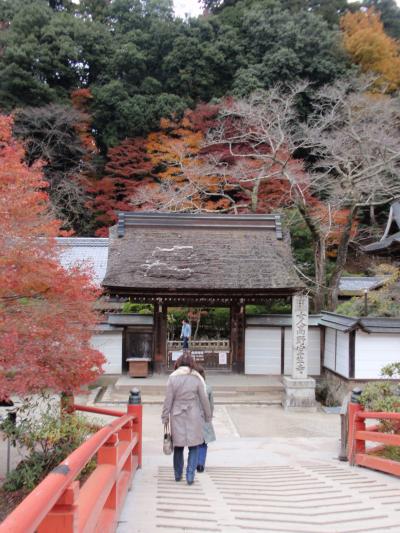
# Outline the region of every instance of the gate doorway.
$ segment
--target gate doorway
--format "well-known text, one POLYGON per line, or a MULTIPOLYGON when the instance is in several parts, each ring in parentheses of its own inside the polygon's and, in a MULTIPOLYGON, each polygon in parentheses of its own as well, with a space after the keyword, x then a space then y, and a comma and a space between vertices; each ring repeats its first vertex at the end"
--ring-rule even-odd
POLYGON ((191 326, 191 338, 189 344, 189 352, 198 363, 206 369, 232 371, 232 361, 230 335, 230 321, 231 314, 229 308, 216 307, 210 308, 179 308, 169 307, 167 311, 167 327, 168 333, 166 351, 166 365, 168 370, 173 370, 175 362, 183 353, 183 347, 180 339, 182 319, 188 320, 191 326))

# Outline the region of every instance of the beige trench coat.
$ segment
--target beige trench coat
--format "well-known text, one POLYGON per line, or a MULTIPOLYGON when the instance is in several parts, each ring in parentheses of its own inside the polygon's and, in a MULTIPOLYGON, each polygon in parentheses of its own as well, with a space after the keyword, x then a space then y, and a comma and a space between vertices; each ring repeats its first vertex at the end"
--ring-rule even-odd
POLYGON ((204 441, 204 435, 203 430, 205 422, 210 422, 212 417, 210 406, 204 386, 204 383, 195 375, 187 374, 189 375, 180 375, 170 376, 167 383, 166 397, 164 401, 162 416, 162 421, 165 424, 170 416, 173 445, 180 447, 201 445, 204 441))

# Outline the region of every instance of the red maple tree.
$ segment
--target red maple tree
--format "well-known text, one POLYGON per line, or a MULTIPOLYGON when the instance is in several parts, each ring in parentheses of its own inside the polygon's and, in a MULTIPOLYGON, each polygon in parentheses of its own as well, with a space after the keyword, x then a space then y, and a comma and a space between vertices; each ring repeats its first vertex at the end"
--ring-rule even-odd
POLYGON ((153 165, 147 152, 145 138, 127 138, 117 146, 108 151, 108 161, 105 167, 105 176, 98 180, 92 180, 86 190, 91 194, 91 198, 87 203, 88 207, 94 214, 97 228, 96 235, 100 237, 108 236, 108 227, 116 223, 118 211, 130 211, 138 208, 132 201, 138 188, 153 181, 152 172, 153 165))
POLYGON ((77 391, 82 384, 89 383, 102 373, 103 355, 90 347, 90 338, 98 317, 93 310, 93 303, 97 296, 97 291, 91 280, 90 270, 77 266, 67 270, 62 267, 58 259, 55 236, 60 233, 60 224, 49 215, 49 201, 45 190, 47 183, 43 180, 40 165, 29 167, 23 162, 24 152, 22 146, 13 139, 11 131, 12 121, 10 117, 0 116, 0 303, 0 399, 13 394, 33 393, 46 389, 58 391, 77 391))

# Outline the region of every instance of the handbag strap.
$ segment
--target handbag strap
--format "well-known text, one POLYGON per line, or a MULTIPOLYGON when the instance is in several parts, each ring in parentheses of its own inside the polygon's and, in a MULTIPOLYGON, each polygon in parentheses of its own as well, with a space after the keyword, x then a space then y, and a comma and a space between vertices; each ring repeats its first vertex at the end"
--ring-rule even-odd
POLYGON ((164 434, 168 434, 170 433, 169 426, 169 420, 168 422, 164 424, 164 434))

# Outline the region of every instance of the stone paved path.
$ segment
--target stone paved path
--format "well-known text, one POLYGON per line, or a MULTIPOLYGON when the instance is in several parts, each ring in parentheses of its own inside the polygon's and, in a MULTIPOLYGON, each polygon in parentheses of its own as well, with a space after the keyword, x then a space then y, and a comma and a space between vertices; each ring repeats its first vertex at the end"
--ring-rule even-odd
POLYGON ((322 533, 355 533, 393 531, 400 531, 400 484, 398 480, 367 470, 323 462, 314 462, 283 466, 245 467, 210 467, 203 475, 198 475, 194 485, 189 487, 185 482, 175 483, 170 466, 142 470, 130 495, 121 518, 118 533, 169 533, 173 532, 198 533, 218 532, 223 533, 247 532, 322 533))
POLYGON ((215 421, 218 440, 210 446, 206 472, 196 475, 195 485, 189 487, 184 481, 177 483, 173 480, 172 458, 161 454, 159 408, 149 405, 145 410, 143 469, 138 472, 122 513, 117 533, 242 533, 246 532, 285 533, 342 533, 400 531, 400 480, 384 474, 348 465, 337 460, 339 423, 337 416, 320 413, 312 415, 291 415, 275 407, 217 407, 215 421))

